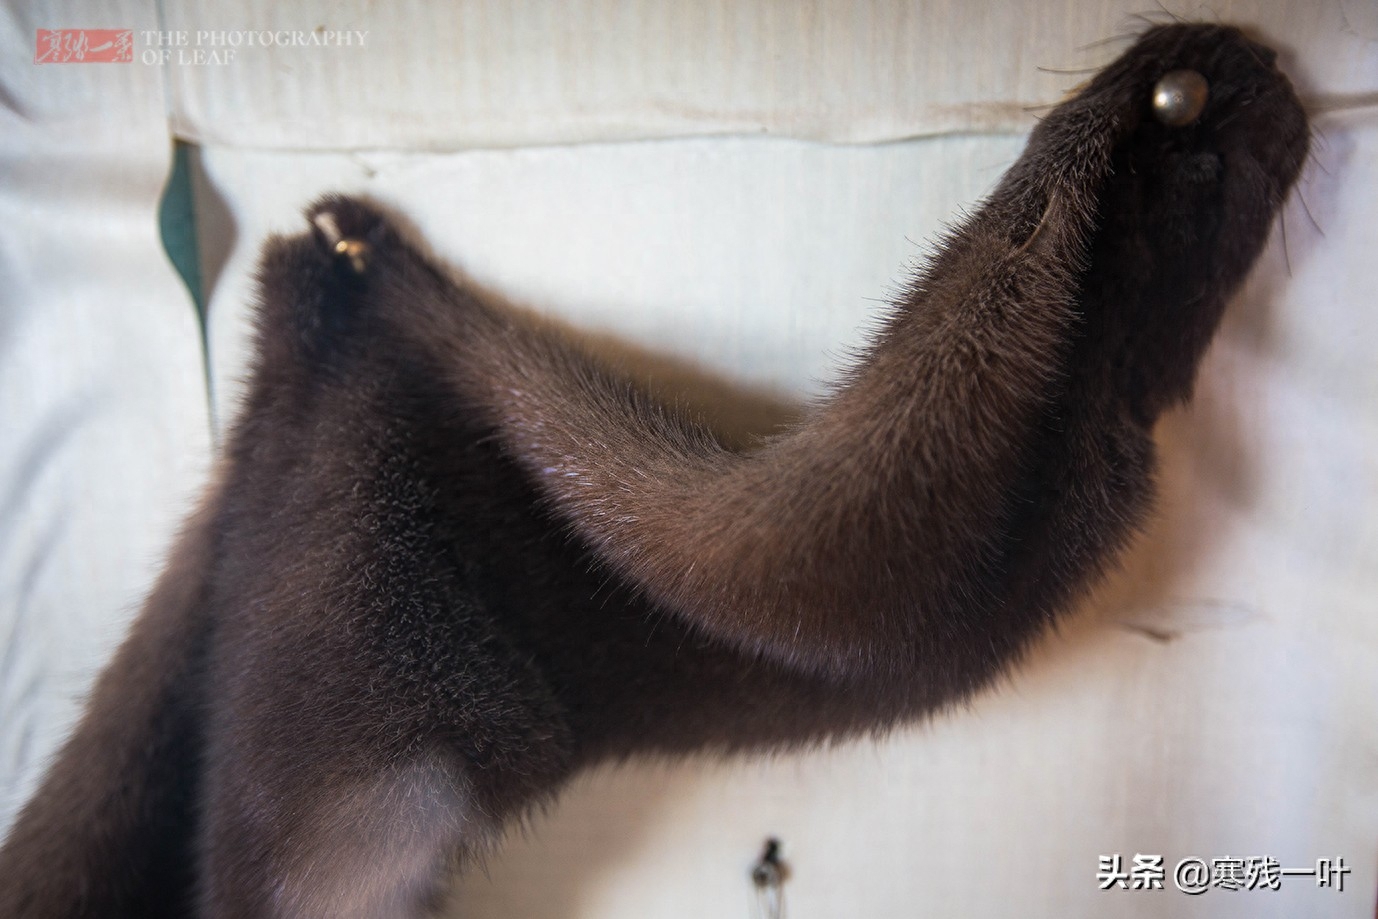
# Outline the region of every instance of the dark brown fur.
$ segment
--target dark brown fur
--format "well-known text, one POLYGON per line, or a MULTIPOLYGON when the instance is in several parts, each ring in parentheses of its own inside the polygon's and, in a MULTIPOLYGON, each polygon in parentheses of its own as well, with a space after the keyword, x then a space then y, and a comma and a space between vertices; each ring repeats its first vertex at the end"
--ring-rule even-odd
POLYGON ((980 210, 949 238, 836 393, 792 431, 747 454, 731 451, 549 330, 495 307, 427 261, 371 205, 336 197, 316 205, 314 234, 271 242, 263 261, 257 363, 247 403, 227 445, 219 483, 193 521, 130 639, 99 683, 86 717, 0 853, 0 916, 380 916, 422 911, 449 868, 491 844, 505 825, 590 762, 640 753, 776 748, 882 728, 960 701, 998 675, 1112 560, 1144 518, 1151 500, 1154 420, 1184 398, 1226 301, 1256 256, 1307 152, 1307 122, 1270 52, 1225 27, 1156 28, 1038 126, 1021 158, 980 210), (1183 66, 1210 79, 1212 100, 1198 125, 1169 129, 1152 120, 1148 98, 1157 77, 1183 66), (332 222, 363 258, 338 255, 332 222))

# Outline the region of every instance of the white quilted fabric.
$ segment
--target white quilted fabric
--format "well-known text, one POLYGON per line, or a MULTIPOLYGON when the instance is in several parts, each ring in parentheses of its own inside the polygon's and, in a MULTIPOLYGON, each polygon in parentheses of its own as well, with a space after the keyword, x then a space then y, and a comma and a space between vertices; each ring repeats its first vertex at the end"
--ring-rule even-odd
MULTIPOLYGON (((409 214, 438 251, 505 295, 780 398, 813 392, 920 247, 1016 157, 1035 106, 1052 102, 1080 78, 1036 69, 1094 67, 1116 46, 1082 47, 1125 29, 1142 5, 1072 1, 1001 9, 949 3, 614 3, 542 4, 190 3, 163 10, 132 0, 99 5, 72 0, 0 16, 0 509, 0 827, 25 797, 147 584, 208 466, 211 421, 195 314, 159 248, 154 217, 172 131, 202 143, 197 187, 204 269, 212 283, 209 368, 217 419, 233 411, 256 251, 267 232, 298 230, 300 208, 321 190, 365 190, 409 214), (176 30, 316 29, 367 31, 364 47, 243 49, 225 66, 32 65, 35 28, 94 27, 176 30)), ((1318 3, 1233 2, 1175 13, 1256 24, 1276 44, 1317 115, 1317 155, 1270 246, 1207 359, 1195 404, 1162 423, 1163 493, 1159 518, 1115 578, 1010 681, 963 711, 876 741, 764 761, 634 764, 588 776, 457 890, 452 915, 613 918, 752 915, 747 869, 768 834, 784 840, 788 916, 1372 916, 1378 876, 1378 370, 1373 290, 1378 287, 1378 7, 1349 0, 1318 3), (1342 893, 1294 875, 1276 892, 1098 890, 1099 855, 1186 857, 1272 856, 1297 869, 1340 855, 1352 869, 1342 893)))

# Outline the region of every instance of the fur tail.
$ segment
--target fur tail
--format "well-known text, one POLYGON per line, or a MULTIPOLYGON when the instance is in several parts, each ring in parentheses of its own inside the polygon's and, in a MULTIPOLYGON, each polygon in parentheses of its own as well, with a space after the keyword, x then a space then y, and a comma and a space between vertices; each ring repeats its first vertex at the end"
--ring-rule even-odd
POLYGON ((42 786, 22 811, 0 853, 0 919, 135 919, 168 919, 193 914, 194 888, 196 767, 200 744, 197 722, 200 660, 209 633, 205 605, 214 537, 213 500, 187 523, 172 557, 124 644, 99 680, 78 729, 61 750, 42 786))

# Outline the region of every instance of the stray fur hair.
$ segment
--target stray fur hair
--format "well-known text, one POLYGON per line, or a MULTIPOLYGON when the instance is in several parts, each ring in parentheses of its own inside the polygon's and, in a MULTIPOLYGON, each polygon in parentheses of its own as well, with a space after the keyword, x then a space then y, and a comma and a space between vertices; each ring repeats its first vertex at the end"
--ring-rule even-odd
POLYGON ((1154 420, 1190 395, 1199 360, 1306 158, 1308 123, 1272 52, 1227 26, 1177 24, 1154 28, 1035 128, 1023 155, 896 303, 861 359, 794 428, 749 451, 737 451, 545 326, 493 305, 425 257, 375 205, 331 196, 309 209, 311 232, 266 245, 252 385, 211 486, 128 639, 98 683, 85 716, 0 852, 0 917, 373 917, 426 914, 452 869, 471 863, 509 824, 593 762, 645 753, 778 749, 885 728, 957 704, 1013 666, 1032 641, 1094 583, 1143 522, 1152 502, 1154 420), (1190 124, 1160 124, 1150 100, 1163 74, 1188 68, 1206 77, 1210 100, 1190 124))

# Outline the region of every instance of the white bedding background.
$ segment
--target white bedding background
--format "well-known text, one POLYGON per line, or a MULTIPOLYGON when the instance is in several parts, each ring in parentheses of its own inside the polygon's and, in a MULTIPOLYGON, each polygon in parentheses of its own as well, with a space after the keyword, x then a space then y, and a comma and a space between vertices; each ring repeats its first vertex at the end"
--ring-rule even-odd
MULTIPOLYGON (((438 252, 511 299, 774 397, 795 400, 816 390, 932 235, 985 192, 1018 153, 1034 115, 1084 77, 1069 72, 1109 61, 1145 5, 1126 1, 1011 4, 792 2, 348 3, 187 2, 171 8, 126 0, 10 5, 0 10, 0 814, 1 829, 32 788, 138 603, 210 465, 212 428, 231 414, 243 369, 254 263, 266 234, 302 230, 301 208, 323 190, 365 191, 407 213, 438 252), (193 307, 158 243, 156 213, 173 135, 198 143, 196 200, 210 315, 208 373, 193 307), (142 64, 146 31, 317 30, 365 31, 362 46, 239 48, 226 64, 142 64), (133 64, 34 65, 37 28, 135 28, 133 64)), ((1378 877, 1378 322, 1378 4, 1367 0, 1169 7, 1182 16, 1255 24, 1269 38, 1315 114, 1316 153, 1277 233, 1208 355, 1194 405, 1163 420, 1161 512, 1117 575, 1011 679, 961 712, 872 741, 762 760, 637 763, 588 775, 455 891, 454 917, 750 917, 749 867, 767 835, 783 840, 791 918, 944 916, 1373 916, 1378 877), (1344 892, 1292 875, 1278 891, 1177 892, 1170 869, 1184 857, 1273 856, 1290 869, 1344 857, 1344 892), (1163 891, 1098 890, 1098 859, 1160 853, 1170 871, 1163 891)))

